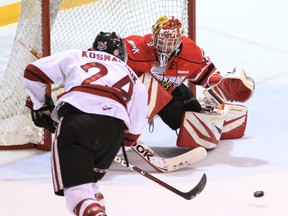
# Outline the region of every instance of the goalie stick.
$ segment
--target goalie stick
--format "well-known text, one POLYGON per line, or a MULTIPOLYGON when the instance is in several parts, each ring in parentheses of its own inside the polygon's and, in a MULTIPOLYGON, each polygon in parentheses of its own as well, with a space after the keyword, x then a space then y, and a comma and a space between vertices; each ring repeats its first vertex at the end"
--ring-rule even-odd
POLYGON ((127 167, 127 165, 125 160, 117 156, 116 156, 114 160, 115 161, 120 164, 137 173, 155 182, 161 186, 169 190, 185 199, 190 200, 194 198, 199 194, 202 192, 206 185, 207 181, 207 177, 205 173, 202 176, 200 180, 196 186, 189 191, 187 192, 183 192, 175 188, 168 184, 153 176, 147 172, 141 169, 140 168, 129 163, 127 167))
POLYGON ((162 173, 175 171, 181 169, 197 162, 203 159, 207 156, 207 152, 205 148, 201 147, 198 147, 194 149, 189 150, 189 151, 174 157, 170 158, 165 158, 161 157, 155 153, 152 149, 146 146, 145 145, 142 141, 138 140, 137 141, 132 147, 133 150, 139 155, 147 162, 157 171, 162 173))

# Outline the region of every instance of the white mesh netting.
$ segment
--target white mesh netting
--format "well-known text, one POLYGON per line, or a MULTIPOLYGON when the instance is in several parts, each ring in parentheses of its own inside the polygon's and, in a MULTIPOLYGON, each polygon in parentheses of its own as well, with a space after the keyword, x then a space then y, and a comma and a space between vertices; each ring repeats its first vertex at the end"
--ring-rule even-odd
MULTIPOLYGON (((122 37, 134 34, 143 35, 151 32, 151 28, 154 23, 159 17, 164 15, 177 17, 181 20, 184 27, 184 33, 188 35, 188 0, 147 0, 145 1, 133 0, 50 0, 51 28, 51 53, 53 53, 72 48, 87 49, 91 46, 97 34, 101 31, 115 31, 122 37)), ((25 106, 25 102, 27 95, 22 83, 22 78, 24 70, 27 64, 37 59, 31 54, 28 49, 15 40, 4 76, 0 81, 0 146, 7 145, 19 145, 28 143, 43 144, 43 131, 33 125, 30 116, 30 111, 25 106)), ((22 0, 21 10, 18 24, 15 36, 19 36, 42 56, 42 46, 41 1, 29 0, 22 0)), ((57 91, 52 91, 53 95, 57 94, 57 91)))

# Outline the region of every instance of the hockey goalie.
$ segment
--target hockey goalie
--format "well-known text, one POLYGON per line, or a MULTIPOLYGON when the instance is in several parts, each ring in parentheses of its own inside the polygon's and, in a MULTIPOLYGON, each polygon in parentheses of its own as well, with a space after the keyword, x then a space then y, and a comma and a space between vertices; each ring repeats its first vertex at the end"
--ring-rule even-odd
POLYGON ((220 139, 240 138, 244 135, 247 122, 247 108, 242 104, 252 96, 255 86, 253 79, 247 76, 243 68, 237 67, 223 76, 218 70, 208 56, 206 56, 204 50, 196 45, 194 41, 183 35, 183 30, 182 25, 178 18, 162 16, 155 23, 152 27, 152 34, 148 34, 144 36, 133 35, 125 38, 124 42, 126 46, 128 57, 127 63, 136 73, 141 78, 147 89, 149 94, 149 102, 148 106, 149 120, 150 122, 156 114, 160 116, 164 123, 168 125, 172 130, 179 130, 176 146, 194 149, 200 146, 206 149, 214 149, 218 144, 220 139), (203 93, 205 97, 205 102, 199 102, 196 97, 184 83, 186 81, 201 86, 205 89, 203 93))

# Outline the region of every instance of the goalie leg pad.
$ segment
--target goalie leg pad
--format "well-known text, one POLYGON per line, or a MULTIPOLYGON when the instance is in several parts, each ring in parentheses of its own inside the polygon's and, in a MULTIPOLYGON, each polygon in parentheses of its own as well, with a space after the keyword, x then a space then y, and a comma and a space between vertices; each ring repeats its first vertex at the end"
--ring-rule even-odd
POLYGON ((201 146, 207 149, 211 149, 216 148, 221 137, 224 120, 225 115, 226 115, 224 111, 220 110, 219 112, 207 113, 185 112, 182 119, 182 124, 180 128, 179 135, 177 139, 177 147, 195 148, 201 146))
POLYGON ((226 103, 221 106, 221 110, 222 109, 226 110, 226 114, 222 131, 221 138, 222 139, 228 139, 239 138, 243 137, 244 134, 246 129, 247 119, 248 113, 246 107, 242 105, 236 104, 232 104, 226 103))
POLYGON ((246 127, 247 121, 247 108, 243 105, 226 103, 214 110, 214 112, 208 113, 185 112, 182 119, 182 124, 180 128, 179 135, 177 141, 177 146, 181 147, 194 148, 201 146, 207 149, 211 149, 217 147, 219 140, 224 139, 229 139, 240 138, 244 135, 246 127))

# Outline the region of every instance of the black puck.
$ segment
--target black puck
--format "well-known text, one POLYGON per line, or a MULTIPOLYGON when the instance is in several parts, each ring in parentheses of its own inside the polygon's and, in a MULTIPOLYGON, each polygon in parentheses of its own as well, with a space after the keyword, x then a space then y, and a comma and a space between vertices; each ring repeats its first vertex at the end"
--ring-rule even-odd
POLYGON ((255 191, 254 193, 254 197, 258 197, 257 198, 264 196, 264 191, 255 191))

